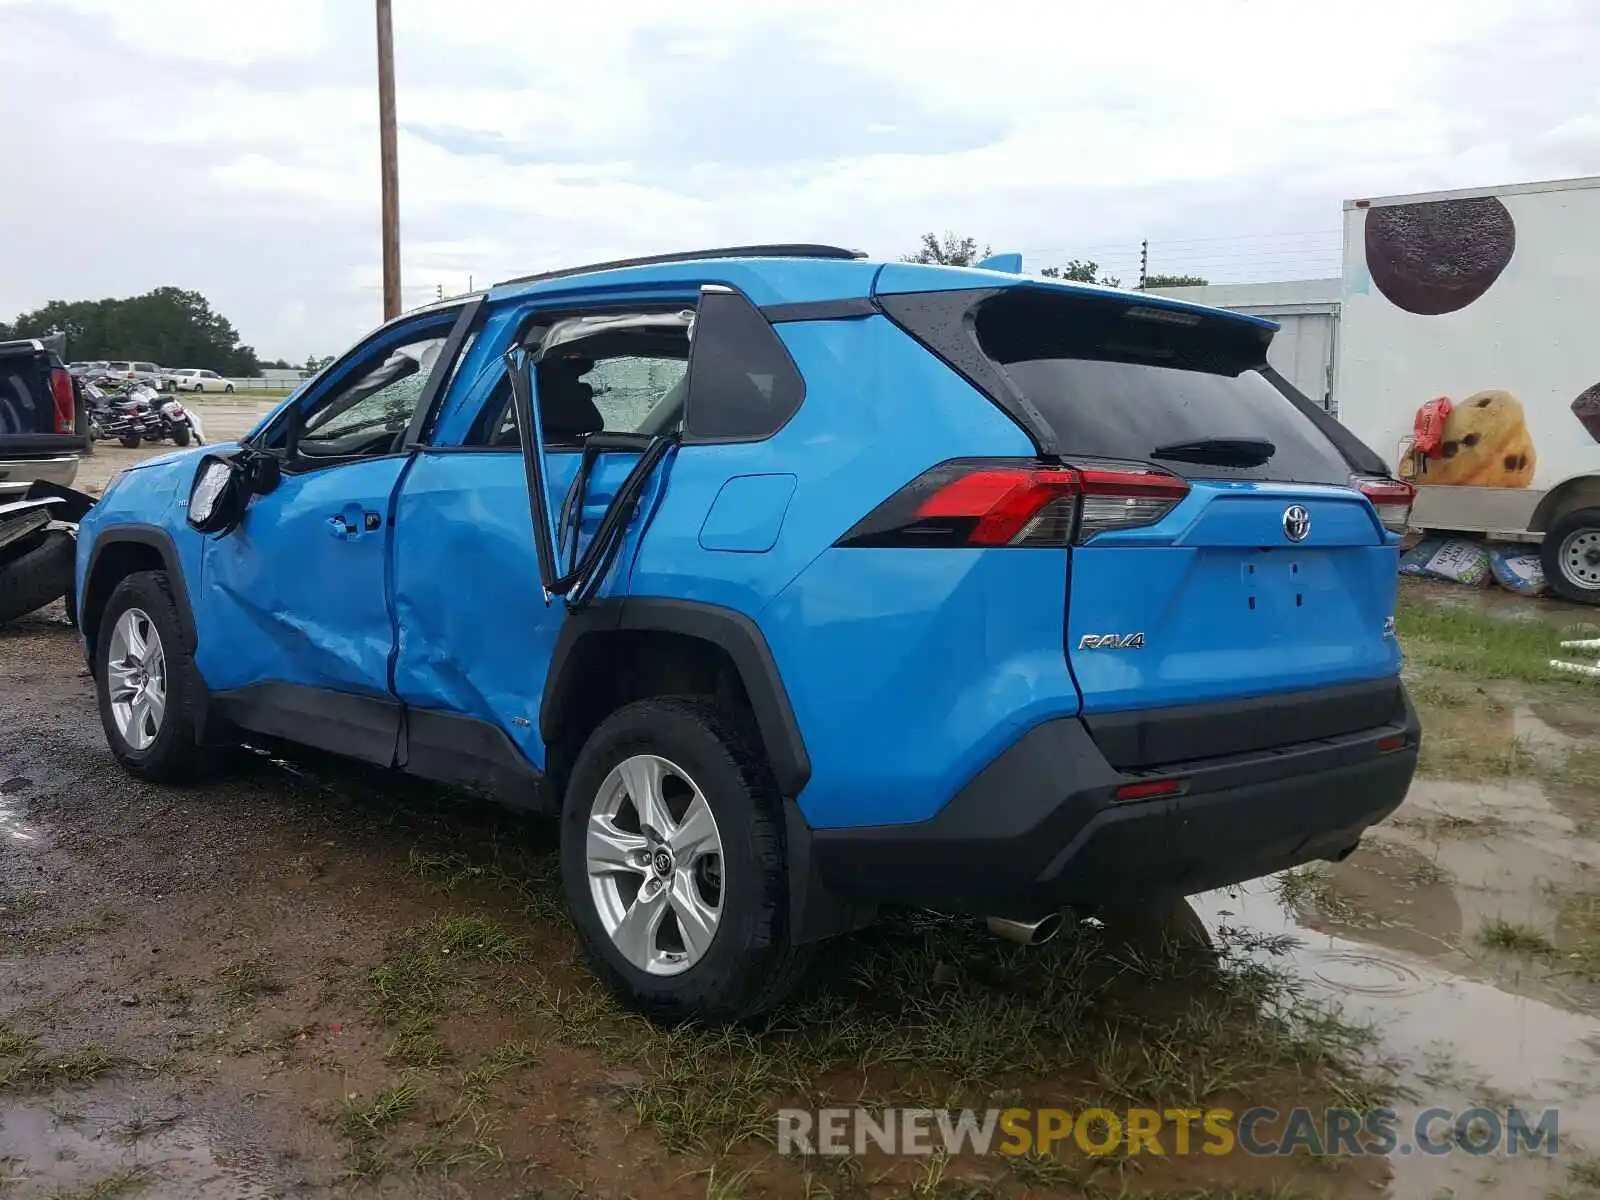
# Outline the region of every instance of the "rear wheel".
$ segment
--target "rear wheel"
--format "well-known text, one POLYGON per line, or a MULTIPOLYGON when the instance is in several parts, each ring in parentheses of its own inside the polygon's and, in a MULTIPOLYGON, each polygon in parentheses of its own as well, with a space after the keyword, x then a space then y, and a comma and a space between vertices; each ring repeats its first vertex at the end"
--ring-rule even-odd
POLYGON ((176 445, 180 447, 185 447, 189 445, 191 441, 191 432, 189 428, 186 424, 179 423, 174 425, 173 432, 173 440, 176 445))
POLYGON ((683 697, 637 701, 614 712, 587 741, 572 772, 562 813, 561 852, 565 892, 587 956, 599 976, 623 1001, 657 1019, 728 1021, 751 1017, 781 1000, 801 975, 809 956, 788 937, 788 894, 780 797, 769 774, 727 713, 704 699, 683 697))
POLYGON ((122 435, 120 439, 121 444, 127 448, 137 448, 141 443, 141 435, 136 432, 122 435))
POLYGON ((1600 605, 1600 507, 1575 510, 1561 518, 1546 533, 1541 550, 1542 564, 1548 585, 1562 598, 1583 604, 1600 605))
POLYGON ((199 744, 197 711, 202 687, 165 571, 147 571, 129 575, 116 586, 101 616, 94 665, 101 718, 110 749, 125 769, 142 778, 159 783, 190 779, 212 764, 214 753, 199 744))

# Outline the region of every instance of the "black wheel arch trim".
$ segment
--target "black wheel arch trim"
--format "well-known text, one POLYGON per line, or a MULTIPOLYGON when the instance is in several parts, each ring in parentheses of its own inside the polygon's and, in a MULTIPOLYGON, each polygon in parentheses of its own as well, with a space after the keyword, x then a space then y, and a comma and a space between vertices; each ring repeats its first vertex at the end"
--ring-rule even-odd
POLYGON ((801 732, 775 661, 760 629, 751 618, 732 609, 703 602, 651 597, 594 600, 583 612, 567 614, 556 639, 540 707, 540 734, 548 746, 559 734, 561 700, 579 683, 577 648, 586 638, 619 631, 673 633, 708 642, 725 650, 742 680, 780 792, 786 797, 795 798, 809 781, 811 766, 801 732))
MULTIPOLYGON (((197 630, 175 541, 165 529, 154 525, 130 524, 110 527, 99 532, 92 547, 84 577, 85 585, 78 600, 85 603, 92 592, 92 585, 104 551, 110 546, 132 544, 153 548, 160 553, 178 611, 178 615, 191 650, 198 644, 197 630)), ((76 614, 76 622, 84 637, 86 658, 93 658, 95 637, 80 612, 76 614)))

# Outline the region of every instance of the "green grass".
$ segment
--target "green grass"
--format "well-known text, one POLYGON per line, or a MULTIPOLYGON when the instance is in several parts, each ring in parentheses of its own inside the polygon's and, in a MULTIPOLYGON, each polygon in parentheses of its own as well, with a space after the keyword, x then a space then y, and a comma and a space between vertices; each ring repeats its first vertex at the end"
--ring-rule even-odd
POLYGON ((1354 896, 1339 888, 1326 866, 1322 864, 1310 864, 1283 872, 1271 881, 1281 903, 1300 912, 1314 912, 1333 920, 1352 925, 1380 925, 1383 919, 1354 896))
POLYGON ((283 992, 283 986, 276 977, 271 966, 264 958, 257 957, 237 962, 223 969, 219 975, 219 997, 225 1005, 231 1008, 241 1008, 257 1002, 266 996, 283 992))
POLYGON ((398 1032, 396 1050, 402 1053, 421 1053, 437 1019, 469 981, 463 969, 470 965, 501 966, 518 961, 528 953, 524 941, 491 918, 476 916, 444 917, 401 935, 385 962, 368 975, 367 1007, 382 1023, 398 1032))
POLYGON ((1397 632, 1411 661, 1478 680, 1501 680, 1575 688, 1586 686, 1588 681, 1550 671, 1549 660, 1562 656, 1558 642, 1573 635, 1554 622, 1537 619, 1498 619, 1461 606, 1438 604, 1402 591, 1397 605, 1397 632))
POLYGON ((1407 882, 1416 887, 1424 887, 1448 881, 1452 878, 1450 872, 1435 860, 1426 858, 1416 858, 1408 861, 1405 871, 1407 882))
POLYGON ((1547 935, 1526 925, 1495 918, 1488 922, 1478 931, 1477 939, 1480 944, 1488 948, 1529 957, 1552 958, 1558 953, 1554 943, 1547 935))
POLYGON ((1600 1156, 1586 1156, 1569 1164, 1567 1170, 1568 1181, 1575 1186, 1600 1191, 1600 1156))
POLYGON ((1570 934, 1570 944, 1561 958, 1560 969, 1584 979, 1600 982, 1600 891, 1582 891, 1559 897, 1558 920, 1565 931, 1570 934))
POLYGON ((393 1085, 369 1098, 347 1098, 336 1111, 333 1122, 336 1131, 353 1142, 365 1142, 375 1139, 416 1109, 421 1099, 421 1091, 414 1082, 405 1081, 393 1085))
POLYGON ((153 1181, 152 1172, 145 1166, 134 1166, 121 1169, 92 1183, 73 1189, 59 1189, 47 1194, 46 1200, 115 1200, 132 1195, 149 1187, 153 1181))
POLYGON ((482 916, 447 917, 436 921, 428 928, 425 936, 433 949, 443 956, 456 955, 497 963, 511 962, 523 957, 526 952, 525 943, 497 922, 482 916))
POLYGON ((119 1066, 122 1060, 100 1047, 91 1045, 63 1055, 46 1054, 34 1038, 4 1024, 0 1024, 0 1093, 12 1091, 38 1091, 90 1082, 119 1066))
POLYGON ((1426 728, 1418 760, 1418 774, 1467 782, 1513 778, 1537 774, 1542 762, 1522 739, 1485 737, 1480 730, 1476 735, 1454 731, 1446 727, 1426 728))
MULTIPOLYGON (((977 922, 925 913, 888 913, 871 929, 831 944, 804 990, 767 1017, 732 1028, 658 1028, 620 1007, 583 967, 565 918, 556 857, 491 833, 470 845, 456 825, 424 839, 410 855, 410 870, 442 896, 515 908, 538 929, 539 958, 531 963, 518 937, 456 917, 411 931, 392 945, 385 962, 368 976, 368 1010, 393 1030, 443 1030, 441 1015, 487 1004, 517 1015, 537 1043, 580 1049, 627 1076, 611 1088, 669 1152, 721 1156, 770 1141, 779 1106, 857 1103, 988 1108, 1001 1091, 1024 1104, 1100 1103, 1190 1108, 1247 1094, 1293 1094, 1363 1107, 1388 1099, 1395 1091, 1393 1071, 1370 1061, 1373 1037, 1310 996, 1273 959, 1286 941, 1229 931, 1215 951, 1186 944, 1135 946, 1109 930, 1074 924, 1045 947, 1019 947, 987 935, 977 922)), ((456 1076, 435 1069, 426 1083, 461 1124, 435 1135, 424 1158, 432 1164, 463 1153, 464 1113, 480 1119, 473 1082, 494 1072, 481 1063, 456 1076)), ((817 1185, 847 1189, 827 1166, 817 1185)))
POLYGON ((1504 824, 1496 817, 1486 816, 1473 818, 1451 813, 1413 814, 1403 814, 1394 818, 1393 823, 1399 827, 1414 830, 1433 840, 1449 837, 1467 838, 1487 836, 1502 829, 1504 824))

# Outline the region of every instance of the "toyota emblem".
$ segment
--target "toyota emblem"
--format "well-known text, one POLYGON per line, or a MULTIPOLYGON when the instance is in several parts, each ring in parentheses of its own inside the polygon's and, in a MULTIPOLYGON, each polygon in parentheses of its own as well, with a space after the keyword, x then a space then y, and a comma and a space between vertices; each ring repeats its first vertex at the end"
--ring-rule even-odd
POLYGON ((1304 541, 1311 531, 1311 520, 1308 512, 1303 506, 1295 505, 1284 510, 1282 521, 1284 531, 1289 540, 1296 542, 1304 541))

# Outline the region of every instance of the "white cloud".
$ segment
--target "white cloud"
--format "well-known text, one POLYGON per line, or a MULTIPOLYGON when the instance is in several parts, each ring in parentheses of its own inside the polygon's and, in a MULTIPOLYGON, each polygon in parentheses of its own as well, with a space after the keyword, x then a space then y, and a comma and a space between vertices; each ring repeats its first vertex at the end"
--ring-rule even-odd
MULTIPOLYGON (((1343 197, 1600 171, 1600 36, 1589 0, 1303 0, 1123 0, 1118 4, 882 0, 851 6, 816 0, 599 1, 567 7, 514 0, 400 0, 395 4, 406 300, 560 263, 700 244, 804 238, 834 240, 891 256, 911 247, 923 228, 958 228, 1000 247, 1093 257, 1127 272, 1145 235, 1169 266, 1219 275, 1292 271, 1326 253, 1343 197)), ((0 0, 0 225, 12 235, 0 284, 0 318, 51 298, 128 293, 171 282, 202 289, 264 354, 328 353, 371 324, 378 308, 376 103, 370 4, 340 0, 281 0, 267 7, 220 0, 0 0)))

